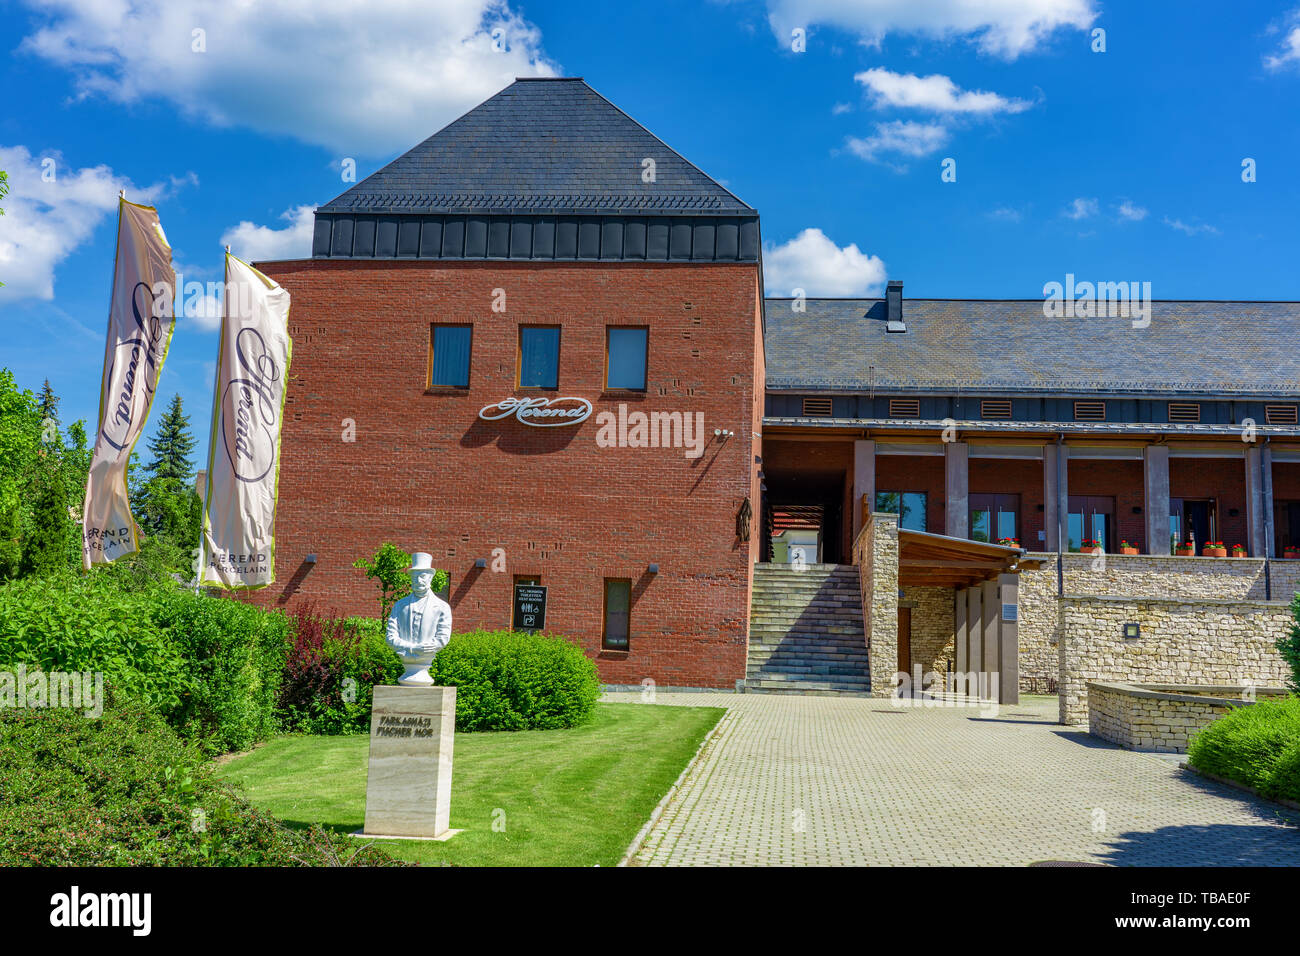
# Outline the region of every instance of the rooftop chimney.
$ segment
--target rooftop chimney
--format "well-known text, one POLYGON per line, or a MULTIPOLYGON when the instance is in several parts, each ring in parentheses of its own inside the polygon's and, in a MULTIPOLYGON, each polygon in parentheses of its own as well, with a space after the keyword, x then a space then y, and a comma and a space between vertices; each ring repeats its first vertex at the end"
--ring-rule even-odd
POLYGON ((902 313, 902 290, 903 284, 901 280, 891 280, 887 282, 886 297, 886 308, 887 332, 895 332, 902 333, 906 332, 906 327, 902 313))

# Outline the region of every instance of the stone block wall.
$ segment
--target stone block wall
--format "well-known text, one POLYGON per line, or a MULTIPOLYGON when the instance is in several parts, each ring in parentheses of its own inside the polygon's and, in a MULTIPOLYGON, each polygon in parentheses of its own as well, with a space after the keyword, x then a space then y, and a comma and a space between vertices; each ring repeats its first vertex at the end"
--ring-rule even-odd
MULTIPOLYGON (((1063 555, 1064 593, 1101 599, 1130 598, 1265 601, 1266 592, 1263 559, 1247 559, 1106 554, 1101 556, 1074 553, 1063 555)), ((1055 553, 1029 553, 1026 558, 1043 561, 1042 567, 1020 573, 1020 683, 1022 691, 1042 693, 1059 689, 1057 641, 1062 627, 1055 553)), ((1289 601, 1300 581, 1300 561, 1273 561, 1270 568, 1273 601, 1289 601)))
POLYGON ((1288 606, 1281 602, 1223 599, 1104 598, 1091 595, 1066 594, 1060 601, 1060 637, 1058 648, 1060 722, 1077 725, 1088 721, 1088 682, 1240 685, 1281 686, 1289 673, 1274 643, 1290 630, 1291 620, 1288 606), (1131 640, 1122 636, 1125 622, 1138 622, 1141 636, 1131 640))
POLYGON ((954 591, 951 587, 927 587, 903 588, 902 604, 911 606, 911 662, 899 662, 899 668, 907 667, 909 671, 919 665, 923 674, 930 672, 946 674, 948 669, 948 659, 954 655, 954 591))
MULTIPOLYGON (((1169 687, 1087 682, 1089 730, 1091 734, 1129 749, 1167 753, 1186 753, 1191 739, 1206 726, 1238 707, 1250 705, 1246 687, 1169 687)), ((1267 690, 1252 688, 1253 693, 1262 695, 1267 690)))
POLYGON ((872 696, 892 697, 897 669, 897 636, 899 548, 897 515, 872 512, 855 542, 853 559, 859 570, 864 622, 870 664, 872 696))

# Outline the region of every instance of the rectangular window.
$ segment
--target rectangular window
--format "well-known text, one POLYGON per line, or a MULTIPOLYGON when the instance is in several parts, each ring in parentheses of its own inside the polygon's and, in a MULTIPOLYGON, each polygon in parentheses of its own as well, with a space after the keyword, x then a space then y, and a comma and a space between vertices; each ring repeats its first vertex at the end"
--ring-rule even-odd
POLYGON ((553 389, 558 387, 558 377, 560 338, 560 328, 556 326, 521 326, 519 334, 519 387, 527 387, 553 389))
POLYGON ((970 525, 969 530, 970 540, 997 544, 1006 539, 1019 540, 1019 522, 1020 496, 1016 494, 970 494, 969 499, 970 525))
POLYGON ((431 328, 429 368, 429 387, 442 387, 468 388, 469 384, 472 325, 443 325, 433 324, 431 328))
POLYGON ((1168 404, 1168 420, 1172 423, 1199 423, 1201 419, 1201 408, 1199 403, 1172 403, 1168 404))
POLYGON ((630 599, 631 581, 627 579, 604 579, 604 622, 602 642, 603 649, 610 650, 625 651, 629 649, 630 620, 630 599))
POLYGON ((648 329, 636 327, 618 327, 612 326, 607 328, 606 389, 645 390, 647 377, 648 329))
POLYGON ((981 402, 981 419, 1012 419, 1012 402, 1004 400, 986 400, 981 402))
POLYGON ((920 418, 919 400, 913 399, 889 399, 889 417, 894 418, 920 418))
POLYGON ((926 531, 927 494, 919 492, 894 492, 885 491, 876 493, 875 511, 895 514, 899 515, 899 527, 906 530, 926 531))
POLYGON ((1076 552, 1086 549, 1091 551, 1098 547, 1107 552, 1118 550, 1119 541, 1114 538, 1114 498, 1106 496, 1068 496, 1067 547, 1069 551, 1076 552))
POLYGON ((1296 405, 1266 405, 1265 409, 1266 417, 1266 423, 1270 425, 1294 425, 1298 423, 1296 405))

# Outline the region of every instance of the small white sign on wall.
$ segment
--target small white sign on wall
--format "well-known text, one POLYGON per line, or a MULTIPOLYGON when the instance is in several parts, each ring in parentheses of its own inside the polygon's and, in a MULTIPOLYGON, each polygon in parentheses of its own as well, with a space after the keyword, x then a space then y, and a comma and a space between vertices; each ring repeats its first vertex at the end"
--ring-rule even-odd
POLYGON ((1014 622, 1018 620, 1018 604, 1002 604, 1001 619, 1008 622, 1014 622))

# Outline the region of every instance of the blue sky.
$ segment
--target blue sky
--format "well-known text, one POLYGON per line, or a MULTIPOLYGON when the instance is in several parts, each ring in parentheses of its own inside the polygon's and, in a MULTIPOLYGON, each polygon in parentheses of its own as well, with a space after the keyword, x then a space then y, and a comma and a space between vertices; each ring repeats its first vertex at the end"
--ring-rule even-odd
MULTIPOLYGON (((1151 282, 1154 298, 1300 299, 1300 183, 1293 168, 1300 144, 1300 3, 1111 3, 1098 0, 1000 0, 982 15, 958 0, 752 0, 624 4, 570 0, 488 3, 483 0, 324 0, 253 4, 198 0, 0 0, 6 50, 0 65, 0 167, 10 171, 11 190, 0 232, 0 362, 33 389, 47 376, 63 399, 63 421, 95 417, 112 263, 117 189, 156 205, 186 280, 220 280, 222 242, 251 259, 308 255, 310 209, 344 190, 340 163, 351 157, 361 178, 522 74, 583 75, 591 85, 761 212, 769 294, 878 294, 886 278, 904 280, 906 296, 1034 298, 1068 273, 1090 280, 1151 282), (956 182, 941 179, 944 160, 955 160, 956 182), (1246 158, 1255 160, 1256 182, 1241 179, 1246 158), (806 50, 792 50, 795 28, 804 30, 806 50)), ((180 392, 204 445, 216 341, 211 308, 180 318, 159 393, 180 392)))

